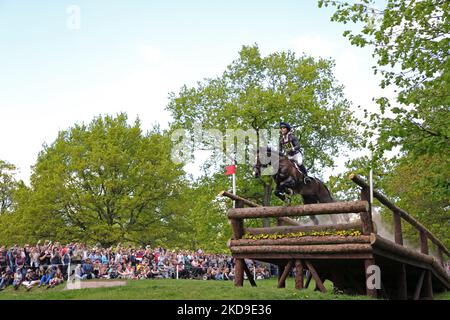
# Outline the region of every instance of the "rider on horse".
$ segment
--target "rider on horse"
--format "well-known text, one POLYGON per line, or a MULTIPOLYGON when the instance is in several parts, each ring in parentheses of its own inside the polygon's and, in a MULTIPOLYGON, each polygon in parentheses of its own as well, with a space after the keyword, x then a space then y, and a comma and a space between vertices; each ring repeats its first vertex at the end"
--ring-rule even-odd
POLYGON ((312 180, 308 177, 307 168, 303 165, 300 150, 300 145, 297 138, 295 136, 291 131, 291 127, 288 123, 282 122, 280 124, 280 130, 281 136, 280 134, 279 150, 291 160, 297 169, 305 176, 304 181, 306 184, 312 180))

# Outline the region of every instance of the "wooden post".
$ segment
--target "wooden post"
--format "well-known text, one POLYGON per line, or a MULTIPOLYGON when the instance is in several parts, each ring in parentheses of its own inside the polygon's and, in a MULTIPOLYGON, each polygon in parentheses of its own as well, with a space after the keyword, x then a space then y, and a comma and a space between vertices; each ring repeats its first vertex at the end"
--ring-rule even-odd
POLYGON ((310 272, 316 283, 317 288, 323 293, 326 293, 327 291, 322 281, 317 272, 309 260, 305 260, 305 263, 310 272))
POLYGON ((245 262, 244 259, 235 259, 235 280, 234 282, 236 287, 241 287, 243 286, 244 278, 244 266, 245 262))
POLYGON ((247 275, 247 277, 252 287, 256 287, 257 286, 255 280, 254 280, 252 272, 250 271, 244 259, 244 261, 243 265, 244 271, 247 275))
POLYGON ((278 288, 285 288, 285 283, 286 279, 288 276, 293 265, 293 261, 289 261, 286 265, 283 272, 280 277, 278 283, 278 288))
POLYGON ((417 283, 413 298, 414 300, 418 300, 420 299, 420 295, 422 287, 425 274, 425 272, 427 271, 423 270, 420 275, 419 279, 417 283))
POLYGON ((304 281, 303 271, 304 269, 301 260, 296 260, 295 263, 295 288, 300 290, 303 289, 303 279, 304 281))
MULTIPOLYGON (((360 212, 360 217, 363 227, 363 234, 367 235, 373 232, 372 219, 370 213, 370 203, 369 206, 369 212, 365 211, 364 212, 360 212)), ((369 189, 365 188, 362 188, 361 193, 361 200, 368 201, 369 201, 370 198, 369 193, 369 189)))
POLYGON ((398 290, 398 299, 401 300, 407 300, 408 296, 407 295, 407 285, 406 268, 405 264, 402 263, 400 266, 399 270, 398 279, 398 286, 397 284, 398 290))
POLYGON ((232 237, 233 240, 237 240, 241 239, 244 234, 244 230, 243 219, 231 219, 230 221, 232 232, 232 237))
POLYGON ((364 262, 364 267, 366 283, 366 292, 367 296, 374 298, 377 298, 377 289, 372 289, 367 286, 368 285, 368 281, 369 276, 367 273, 367 269, 371 266, 375 264, 373 259, 365 259, 364 262))
POLYGON ((445 267, 444 259, 443 254, 443 252, 441 248, 438 248, 438 260, 441 266, 444 267, 445 267))
MULTIPOLYGON (((241 239, 244 234, 244 226, 243 219, 237 218, 235 219, 230 219, 230 222, 232 230, 233 240, 237 240, 241 239)), ((243 208, 245 203, 241 200, 236 200, 235 203, 235 207, 238 208, 243 208)))
POLYGON ((399 212, 395 212, 394 210, 393 215, 394 225, 395 239, 395 243, 402 245, 403 245, 402 227, 401 224, 401 216, 399 212))
POLYGON ((424 231, 420 231, 420 237, 421 249, 421 253, 429 255, 428 242, 428 238, 425 232, 424 231))
MULTIPOLYGON (((374 196, 379 202, 387 207, 393 211, 398 212, 402 218, 416 228, 416 229, 421 230, 426 233, 428 238, 435 244, 441 248, 446 255, 450 256, 450 252, 441 241, 434 236, 429 230, 413 217, 405 211, 398 207, 392 202, 379 192, 374 189, 374 196)), ((352 174, 348 177, 361 187, 364 188, 369 189, 370 186, 361 178, 357 174, 352 174)))
MULTIPOLYGON (((235 259, 235 286, 242 287, 244 282, 244 271, 245 259, 235 259)), ((241 239, 244 233, 244 226, 243 219, 230 219, 232 230, 233 235, 233 239, 237 240, 241 239)), ((245 203, 241 200, 235 200, 235 208, 243 208, 245 203)))
MULTIPOLYGON (((272 190, 271 184, 264 184, 264 198, 263 205, 266 206, 270 206, 272 190)), ((263 227, 270 227, 270 219, 268 218, 264 218, 263 221, 263 227)))
POLYGON ((281 276, 282 278, 282 274, 284 270, 285 264, 284 264, 280 262, 280 263, 277 264, 277 268, 278 272, 277 273, 278 277, 277 275, 278 280, 277 285, 279 287, 281 276))
POLYGON ((305 285, 304 287, 307 288, 309 287, 310 282, 312 278, 311 272, 307 269, 307 275, 305 285))
POLYGON ((425 297, 428 299, 432 300, 433 298, 433 293, 432 278, 432 274, 430 270, 427 270, 425 274, 424 284, 425 286, 425 297))

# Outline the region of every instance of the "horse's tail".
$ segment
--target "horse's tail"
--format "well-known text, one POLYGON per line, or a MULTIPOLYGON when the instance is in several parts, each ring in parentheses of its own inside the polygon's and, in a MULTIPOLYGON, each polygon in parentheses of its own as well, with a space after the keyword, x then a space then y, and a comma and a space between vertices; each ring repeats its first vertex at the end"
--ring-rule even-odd
POLYGON ((324 184, 324 186, 328 193, 330 198, 332 201, 333 202, 337 201, 333 198, 333 197, 331 193, 331 192, 328 187, 324 184))
POLYGON ((319 180, 320 184, 323 186, 327 193, 331 201, 329 202, 334 202, 336 201, 333 197, 330 190, 329 189, 323 181, 319 180))

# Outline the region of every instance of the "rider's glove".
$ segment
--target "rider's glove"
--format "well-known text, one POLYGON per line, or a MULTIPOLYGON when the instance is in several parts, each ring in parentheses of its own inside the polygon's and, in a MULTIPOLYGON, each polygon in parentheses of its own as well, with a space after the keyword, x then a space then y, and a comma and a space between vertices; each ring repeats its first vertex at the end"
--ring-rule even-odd
POLYGON ((291 156, 293 156, 295 154, 295 150, 293 147, 292 149, 288 151, 288 155, 291 156))

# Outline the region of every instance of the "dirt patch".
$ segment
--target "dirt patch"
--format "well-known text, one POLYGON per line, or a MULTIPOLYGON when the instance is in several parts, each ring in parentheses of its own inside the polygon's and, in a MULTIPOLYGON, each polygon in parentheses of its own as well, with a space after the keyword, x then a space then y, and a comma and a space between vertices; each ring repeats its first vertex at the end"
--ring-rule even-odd
POLYGON ((127 282, 125 281, 81 281, 77 282, 74 282, 67 284, 65 289, 67 290, 82 289, 95 288, 108 287, 123 286, 127 284, 127 282))

